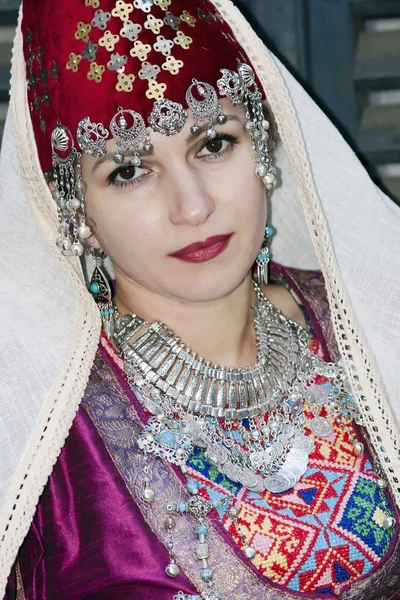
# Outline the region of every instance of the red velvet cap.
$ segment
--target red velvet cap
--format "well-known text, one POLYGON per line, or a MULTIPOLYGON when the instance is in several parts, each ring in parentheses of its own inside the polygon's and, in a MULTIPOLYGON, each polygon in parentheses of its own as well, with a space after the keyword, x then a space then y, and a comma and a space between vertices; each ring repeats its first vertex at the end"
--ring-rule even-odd
POLYGON ((69 128, 76 142, 76 129, 80 120, 87 116, 95 123, 100 122, 107 128, 118 107, 138 112, 147 120, 155 100, 163 97, 182 104, 186 107, 185 94, 193 79, 207 82, 216 87, 216 81, 221 77, 220 68, 236 70, 238 60, 251 64, 243 50, 236 41, 230 28, 208 0, 82 0, 23 0, 23 21, 24 51, 27 64, 28 98, 39 156, 43 171, 48 171, 52 166, 50 136, 58 122, 69 128))

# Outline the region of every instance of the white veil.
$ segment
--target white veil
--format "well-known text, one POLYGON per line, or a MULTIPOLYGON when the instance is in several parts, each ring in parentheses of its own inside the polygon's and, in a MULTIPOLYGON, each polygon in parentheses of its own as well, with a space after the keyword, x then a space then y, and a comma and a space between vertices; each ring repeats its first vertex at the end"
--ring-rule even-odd
MULTIPOLYGON (((400 408, 400 210, 372 183, 364 169, 339 133, 296 81, 265 47, 230 0, 212 0, 231 27, 256 69, 277 122, 281 139, 278 164, 282 172, 282 185, 272 195, 273 224, 278 231, 273 247, 275 260, 287 265, 321 269, 325 277, 336 337, 371 438, 399 504, 400 498, 399 414, 400 408)), ((1 288, 0 321, 0 424, 2 448, 0 466, 0 594, 4 590, 8 574, 32 519, 38 500, 67 435, 85 388, 98 342, 100 323, 98 312, 84 284, 78 259, 62 257, 55 246, 57 223, 54 203, 40 170, 26 97, 26 81, 21 32, 18 26, 13 53, 11 101, 4 135, 0 166, 0 204, 3 228, 0 243, 1 288)))

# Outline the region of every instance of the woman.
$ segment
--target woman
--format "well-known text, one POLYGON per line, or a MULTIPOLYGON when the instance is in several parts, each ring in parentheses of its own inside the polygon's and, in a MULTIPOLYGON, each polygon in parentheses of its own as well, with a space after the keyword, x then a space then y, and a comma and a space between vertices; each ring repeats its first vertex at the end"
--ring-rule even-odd
POLYGON ((289 75, 265 49, 230 2, 152 0, 52 3, 25 3, 14 52, 11 113, 5 133, 2 160, 7 230, 7 317, 3 328, 9 363, 6 382, 4 495, 1 577, 7 598, 152 598, 201 599, 298 598, 392 599, 400 588, 398 518, 398 432, 394 416, 399 348, 396 333, 396 251, 399 215, 370 181, 339 135, 289 75), (96 261, 89 285, 100 312, 85 288, 77 257, 83 254, 86 243, 96 261), (266 218, 276 226, 275 257, 294 268, 272 265, 272 283, 267 282, 271 230, 266 218), (281 139, 276 158, 283 184, 276 187, 277 172, 273 164, 273 117, 281 139), (102 265, 103 253, 110 257, 115 274, 114 299, 102 265), (20 242, 22 230, 29 241, 29 254, 20 242), (373 231, 380 253, 370 246, 373 231), (99 344, 99 312, 104 324, 99 344))

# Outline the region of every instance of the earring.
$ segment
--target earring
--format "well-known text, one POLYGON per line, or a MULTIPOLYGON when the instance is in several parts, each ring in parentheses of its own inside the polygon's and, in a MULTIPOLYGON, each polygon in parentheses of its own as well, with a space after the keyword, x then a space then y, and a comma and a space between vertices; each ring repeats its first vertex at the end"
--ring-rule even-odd
POLYGON ((262 245, 256 260, 256 264, 257 270, 255 276, 257 282, 260 286, 268 284, 268 264, 270 261, 269 238, 273 236, 274 232, 273 228, 267 225, 265 229, 263 244, 262 245))
POLYGON ((112 301, 112 294, 110 286, 102 266, 102 261, 105 254, 103 249, 96 250, 91 246, 89 250, 96 263, 91 279, 89 287, 89 290, 98 306, 102 320, 104 329, 108 338, 112 337, 114 329, 114 321, 113 317, 115 310, 112 301))

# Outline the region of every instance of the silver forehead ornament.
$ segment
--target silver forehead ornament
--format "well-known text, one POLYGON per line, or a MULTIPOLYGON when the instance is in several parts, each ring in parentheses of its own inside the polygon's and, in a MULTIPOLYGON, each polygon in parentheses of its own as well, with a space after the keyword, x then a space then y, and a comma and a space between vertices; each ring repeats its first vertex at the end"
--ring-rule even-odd
POLYGON ((169 136, 179 133, 183 128, 187 118, 187 114, 182 105, 167 99, 163 99, 155 102, 151 113, 148 119, 149 124, 153 131, 169 136))
POLYGON ((96 157, 104 156, 106 152, 106 143, 109 133, 107 129, 100 123, 92 123, 88 116, 80 121, 77 127, 77 141, 82 151, 87 154, 96 157))
POLYGON ((245 92, 245 87, 241 78, 238 73, 227 69, 221 69, 222 77, 217 81, 217 85, 220 95, 227 97, 231 101, 234 106, 243 103, 245 92))
POLYGON ((134 166, 140 166, 141 162, 139 154, 141 149, 146 153, 152 152, 152 145, 150 144, 149 135, 144 120, 140 114, 131 110, 125 110, 120 106, 117 113, 112 119, 110 125, 110 130, 117 146, 117 153, 114 157, 114 162, 120 165, 123 161, 123 152, 133 151, 133 156, 130 163, 134 166))
POLYGON ((227 119, 223 112, 222 107, 213 86, 205 82, 199 82, 194 78, 186 93, 186 103, 191 111, 195 123, 191 128, 191 133, 196 136, 200 135, 201 131, 201 127, 199 123, 205 121, 209 122, 207 131, 207 135, 211 140, 217 135, 213 125, 214 121, 222 125, 226 123, 227 119), (196 92, 199 98, 195 97, 194 92, 196 92))

